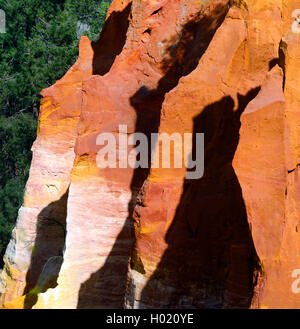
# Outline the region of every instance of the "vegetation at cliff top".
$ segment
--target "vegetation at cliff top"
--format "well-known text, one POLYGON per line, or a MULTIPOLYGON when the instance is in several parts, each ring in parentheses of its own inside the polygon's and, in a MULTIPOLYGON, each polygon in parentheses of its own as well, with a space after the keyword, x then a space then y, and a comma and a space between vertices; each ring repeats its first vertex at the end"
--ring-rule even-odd
POLYGON ((78 53, 78 42, 81 35, 88 35, 90 39, 96 40, 103 25, 108 7, 111 1, 89 0, 0 0, 0 8, 6 13, 6 34, 0 34, 0 150, 1 154, 0 171, 0 269, 3 256, 11 235, 11 231, 15 223, 18 210, 23 201, 24 189, 28 176, 31 159, 31 147, 36 135, 37 120, 40 97, 40 91, 54 83, 63 76, 76 60, 78 53))

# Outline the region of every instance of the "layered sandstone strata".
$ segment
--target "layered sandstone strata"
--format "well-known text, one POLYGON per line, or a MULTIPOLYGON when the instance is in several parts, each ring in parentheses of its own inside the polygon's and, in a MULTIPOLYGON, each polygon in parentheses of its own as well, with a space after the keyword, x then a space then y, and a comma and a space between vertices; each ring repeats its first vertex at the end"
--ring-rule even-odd
MULTIPOLYGON (((299 210, 300 191, 299 172, 300 142, 299 138, 300 38, 293 13, 300 5, 297 1, 256 0, 234 1, 221 0, 199 1, 187 0, 123 1, 115 0, 110 7, 105 25, 98 42, 92 43, 85 37, 81 38, 79 59, 63 79, 44 91, 40 114, 38 137, 33 147, 33 160, 23 206, 5 256, 5 267, 1 275, 1 304, 7 308, 253 308, 299 307, 300 297, 292 288, 294 271, 300 267, 299 210), (119 140, 135 132, 142 133, 150 138, 151 133, 194 133, 204 133, 204 176, 197 179, 186 179, 186 169, 142 168, 133 169, 122 162, 129 151, 120 141, 117 168, 99 168, 97 161, 97 138, 102 132, 112 133, 119 140), (127 131, 119 132, 119 124, 127 127, 127 131)), ((154 153, 160 155, 160 144, 156 143, 154 153)), ((195 153, 197 144, 193 143, 188 153, 195 153)))

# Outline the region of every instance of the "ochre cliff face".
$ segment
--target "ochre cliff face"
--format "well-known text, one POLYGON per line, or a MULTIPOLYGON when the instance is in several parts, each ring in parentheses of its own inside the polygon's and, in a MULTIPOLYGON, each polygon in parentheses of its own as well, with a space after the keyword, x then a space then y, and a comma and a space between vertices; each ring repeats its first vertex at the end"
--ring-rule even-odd
MULTIPOLYGON (((79 59, 66 75, 53 86, 43 91, 37 139, 33 147, 33 159, 22 208, 5 256, 5 265, 0 278, 0 305, 6 308, 299 308, 300 294, 292 288, 295 270, 300 269, 300 172, 300 35, 295 28, 293 11, 300 8, 300 1, 254 0, 237 1, 217 0, 198 1, 188 0, 115 0, 110 7, 100 39, 95 43, 83 37, 80 42, 79 59), (135 133, 143 133, 150 139, 151 133, 194 133, 204 133, 204 173, 202 178, 185 179, 187 169, 143 168, 112 168, 100 169, 97 165, 97 152, 101 149, 96 137, 105 132, 114 134, 117 138, 135 133), (120 132, 119 125, 125 125, 128 131, 120 132)), ((189 151, 195 154, 197 145, 193 143, 189 151)), ((158 143, 153 152, 160 154, 158 143)), ((118 156, 119 165, 122 161, 122 151, 118 156)))

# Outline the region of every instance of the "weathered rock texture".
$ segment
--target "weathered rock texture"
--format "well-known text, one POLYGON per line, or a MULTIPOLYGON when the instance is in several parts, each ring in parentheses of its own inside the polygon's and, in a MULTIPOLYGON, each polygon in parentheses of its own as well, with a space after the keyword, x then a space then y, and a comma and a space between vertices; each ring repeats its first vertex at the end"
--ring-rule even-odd
MULTIPOLYGON (((79 59, 66 75, 53 86, 43 91, 38 136, 33 148, 33 159, 23 205, 5 256, 5 267, 1 275, 0 302, 4 308, 281 308, 300 308, 300 295, 292 291, 293 271, 300 268, 300 59, 300 36, 295 28, 293 13, 300 5, 297 0, 247 0, 239 1, 217 0, 198 1, 190 0, 115 0, 110 7, 107 20, 98 42, 92 43, 85 37, 81 38, 79 59), (127 133, 142 132, 148 136, 152 133, 205 133, 205 158, 204 177, 196 180, 185 180, 185 169, 98 169, 95 156, 101 147, 96 145, 96 139, 100 132, 111 132, 118 136, 120 124, 128 126, 127 133)), ((195 143, 190 151, 195 153, 195 143)))

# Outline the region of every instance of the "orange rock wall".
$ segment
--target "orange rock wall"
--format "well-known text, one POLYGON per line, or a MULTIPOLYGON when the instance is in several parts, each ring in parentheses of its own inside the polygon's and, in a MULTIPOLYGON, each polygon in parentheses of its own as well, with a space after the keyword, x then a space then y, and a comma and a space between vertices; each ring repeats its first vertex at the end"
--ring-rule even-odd
MULTIPOLYGON (((23 205, 5 257, 5 266, 0 278, 0 304, 7 308, 267 308, 298 308, 300 295, 292 291, 293 271, 300 267, 299 222, 299 147, 300 35, 291 29, 294 19, 292 12, 300 6, 299 1, 257 0, 234 1, 220 0, 201 1, 185 0, 123 1, 115 0, 111 5, 99 41, 91 42, 84 36, 79 43, 80 53, 78 60, 66 75, 53 86, 43 91, 37 139, 33 147, 33 159, 23 205), (200 179, 186 180, 186 169, 142 168, 100 169, 97 165, 97 136, 104 132, 113 133, 117 138, 136 132, 145 133, 149 138, 151 133, 204 133, 204 175, 200 179), (54 256, 63 256, 63 263, 58 274, 57 284, 46 291, 38 291, 35 300, 30 299, 47 260, 54 256), (127 133, 119 133, 119 125, 127 125, 127 133)), ((159 155, 160 149, 157 143, 154 151, 159 155)), ((189 151, 196 152, 194 143, 189 151)))

